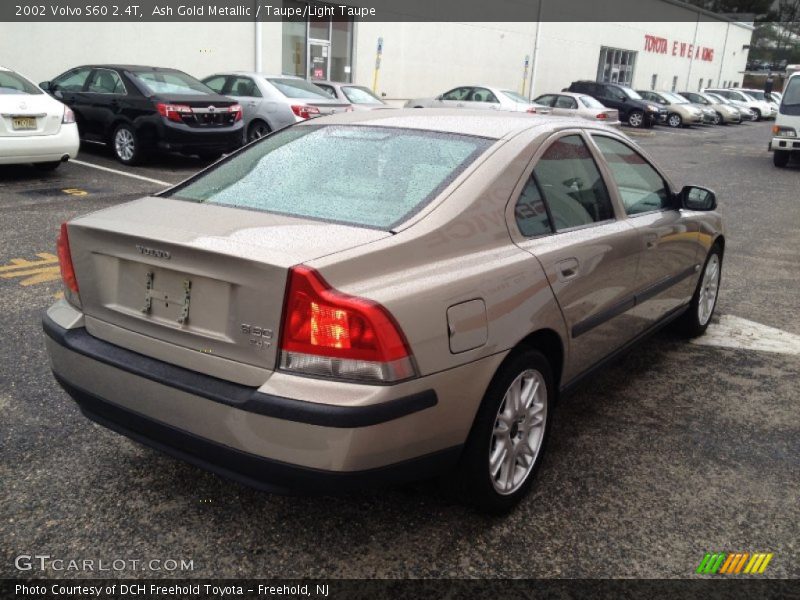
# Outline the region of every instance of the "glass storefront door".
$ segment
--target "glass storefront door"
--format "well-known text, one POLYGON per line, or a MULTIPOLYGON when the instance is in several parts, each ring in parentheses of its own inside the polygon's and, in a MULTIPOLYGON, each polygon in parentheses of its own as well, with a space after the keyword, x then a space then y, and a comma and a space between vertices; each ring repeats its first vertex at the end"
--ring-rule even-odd
POLYGON ((330 42, 315 40, 310 40, 308 50, 308 67, 309 69, 308 78, 312 80, 328 80, 330 72, 330 42))
MULTIPOLYGON (((300 17, 294 17, 283 21, 282 44, 282 74, 299 76, 312 80, 331 80, 350 83, 352 79, 352 63, 354 22, 352 18, 324 16, 314 16, 307 20, 300 17)), ((283 0, 283 6, 297 9, 297 14, 302 14, 307 4, 299 0, 283 0)), ((326 6, 315 3, 311 6, 326 6)), ((315 14, 325 14, 320 10, 315 14)))

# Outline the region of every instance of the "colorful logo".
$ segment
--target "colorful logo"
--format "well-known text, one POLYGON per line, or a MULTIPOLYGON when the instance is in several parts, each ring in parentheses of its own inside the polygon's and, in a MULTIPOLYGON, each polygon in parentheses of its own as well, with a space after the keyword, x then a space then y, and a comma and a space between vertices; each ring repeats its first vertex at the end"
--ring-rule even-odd
POLYGON ((697 568, 695 573, 702 574, 763 574, 772 558, 774 553, 706 553, 703 559, 697 568))

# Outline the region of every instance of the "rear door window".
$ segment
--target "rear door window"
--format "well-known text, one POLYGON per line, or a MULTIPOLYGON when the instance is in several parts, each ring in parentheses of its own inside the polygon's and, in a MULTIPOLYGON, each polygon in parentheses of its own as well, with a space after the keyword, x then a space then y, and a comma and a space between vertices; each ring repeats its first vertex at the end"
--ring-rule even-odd
POLYGON ((218 93, 222 93, 226 83, 227 77, 225 76, 215 76, 204 80, 203 79, 203 83, 214 91, 218 93))
POLYGON ((257 98, 262 96, 254 80, 249 77, 238 76, 236 77, 232 77, 229 94, 241 97, 255 97, 257 98))
POLYGON ((515 206, 515 219, 520 232, 527 237, 533 237, 548 234, 553 231, 547 209, 533 174, 532 173, 521 193, 515 206))
POLYGON ((126 94, 126 89, 118 73, 109 69, 96 69, 90 78, 87 90, 88 92, 102 94, 126 94))
POLYGON ((421 209, 495 141, 480 137, 387 127, 323 125, 304 125, 277 132, 198 176, 167 194, 181 199, 389 230, 421 209))
POLYGON ((537 163, 534 172, 551 213, 556 231, 585 226, 594 223, 614 219, 614 213, 608 190, 588 147, 579 135, 568 135, 558 139, 549 146, 537 163))

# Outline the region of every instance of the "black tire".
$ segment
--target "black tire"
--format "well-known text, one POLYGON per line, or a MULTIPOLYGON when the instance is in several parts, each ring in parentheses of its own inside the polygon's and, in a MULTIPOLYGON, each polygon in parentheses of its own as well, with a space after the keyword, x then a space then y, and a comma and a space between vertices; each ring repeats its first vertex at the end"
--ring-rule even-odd
POLYGON ((753 117, 750 119, 753 121, 760 121, 762 117, 761 114, 760 110, 756 109, 751 109, 753 112, 753 117))
POLYGON ((34 163, 34 168, 41 171, 53 171, 57 169, 61 165, 61 161, 51 161, 53 162, 48 162, 34 163))
POLYGON ((788 165, 790 158, 790 152, 788 151, 775 150, 773 153, 773 162, 775 166, 780 168, 784 168, 788 165))
POLYGON ((714 115, 713 123, 714 125, 727 124, 727 123, 724 119, 721 113, 717 112, 715 112, 715 117, 714 115))
POLYGON ((667 118, 667 124, 672 128, 680 128, 683 124, 683 119, 679 114, 675 113, 670 113, 667 118))
POLYGON ((128 165, 134 165, 142 162, 144 156, 143 145, 137 132, 130 125, 124 124, 120 124, 115 129, 112 135, 111 141, 112 151, 119 162, 128 165))
POLYGON ((713 317, 716 307, 718 299, 718 292, 721 281, 721 276, 723 260, 723 254, 720 244, 715 244, 708 253, 699 277, 697 285, 688 309, 680 318, 676 323, 678 331, 686 337, 691 338, 700 336, 705 332, 713 317), (714 298, 713 306, 704 321, 701 317, 699 309, 701 300, 701 294, 705 279, 707 269, 709 269, 709 265, 714 263, 713 262, 715 256, 718 270, 717 289, 714 298))
POLYGON ((637 110, 632 110, 628 115, 626 120, 629 126, 636 128, 641 128, 645 126, 645 117, 643 111, 637 110))
POLYGON ((213 151, 211 152, 198 152, 198 156, 203 160, 210 161, 216 161, 221 157, 223 153, 218 151, 213 151))
MULTIPOLYGON (((552 409, 554 405, 555 389, 551 367, 544 355, 535 350, 525 350, 511 355, 498 370, 488 388, 476 416, 459 465, 458 476, 463 499, 467 502, 490 514, 503 514, 512 509, 528 492, 533 482, 544 455, 552 417, 552 409), (544 403, 543 429, 539 437, 540 441, 532 466, 522 467, 529 470, 512 493, 502 494, 496 490, 496 478, 491 473, 489 462, 495 441, 493 434, 500 421, 498 414, 504 403, 504 398, 512 383, 526 372, 536 372, 542 376, 546 396, 544 403)), ((524 427, 516 420, 510 435, 514 437, 524 433, 524 427)), ((511 448, 516 450, 519 446, 511 444, 511 448)))
POLYGON ((249 143, 267 135, 272 131, 268 124, 261 120, 257 119, 252 121, 248 127, 247 134, 247 142, 249 143))

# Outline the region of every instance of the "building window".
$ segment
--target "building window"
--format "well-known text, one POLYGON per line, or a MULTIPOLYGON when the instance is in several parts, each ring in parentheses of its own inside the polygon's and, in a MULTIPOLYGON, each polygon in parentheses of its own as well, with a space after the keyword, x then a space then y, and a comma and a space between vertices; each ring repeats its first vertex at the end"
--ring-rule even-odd
POLYGON ((707 88, 709 88, 713 87, 713 80, 710 78, 709 78, 707 86, 707 88))
POLYGON ((701 78, 699 79, 698 88, 698 92, 702 91, 703 87, 703 78, 701 78))
MULTIPOLYGON (((346 82, 352 82, 353 19, 334 20, 331 16, 316 16, 307 21, 302 18, 294 17, 283 21, 282 30, 282 70, 284 74, 297 76, 313 80, 332 80, 346 82)), ((283 7, 297 8, 299 13, 303 14, 307 3, 294 0, 283 0, 283 7)), ((318 10, 316 14, 326 14, 318 10)))
POLYGON ((618 83, 622 85, 630 86, 632 83, 637 52, 633 51, 605 47, 601 47, 597 75, 597 80, 602 82, 611 83, 618 83))
POLYGON ((651 90, 655 90, 657 85, 657 74, 653 74, 651 78, 651 84, 650 88, 651 90))
POLYGON ((677 87, 678 80, 678 76, 674 76, 673 79, 671 89, 672 92, 675 92, 677 87))
POLYGON ((738 88, 739 86, 739 82, 735 82, 730 86, 733 88, 738 88))

